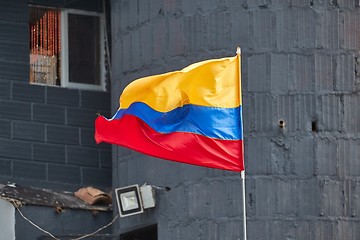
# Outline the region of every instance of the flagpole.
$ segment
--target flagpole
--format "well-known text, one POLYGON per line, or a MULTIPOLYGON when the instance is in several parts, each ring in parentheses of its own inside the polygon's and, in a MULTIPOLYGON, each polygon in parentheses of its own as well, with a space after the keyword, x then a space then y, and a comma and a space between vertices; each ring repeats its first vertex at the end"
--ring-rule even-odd
POLYGON ((246 203, 245 186, 245 171, 241 171, 242 187, 242 194, 243 210, 243 239, 246 240, 247 240, 246 221, 246 203))
MULTIPOLYGON (((247 230, 246 223, 246 200, 245 181, 245 170, 244 170, 242 171, 241 171, 240 175, 242 183, 242 195, 243 213, 243 240, 247 240, 247 233, 246 228, 247 230)), ((239 65, 239 92, 240 102, 242 98, 241 93, 241 58, 240 60, 241 55, 241 51, 240 47, 237 47, 237 51, 236 51, 238 59, 239 65)), ((242 119, 242 112, 240 112, 240 119, 242 119)), ((242 149, 244 152, 244 145, 243 143, 242 149)), ((243 129, 242 125, 241 127, 241 131, 243 129)))

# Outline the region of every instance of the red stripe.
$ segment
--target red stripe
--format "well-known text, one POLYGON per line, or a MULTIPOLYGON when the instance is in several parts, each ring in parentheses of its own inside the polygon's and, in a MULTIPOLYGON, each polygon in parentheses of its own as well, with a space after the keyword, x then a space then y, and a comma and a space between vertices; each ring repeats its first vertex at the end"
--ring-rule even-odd
POLYGON ((95 139, 97 143, 106 142, 123 146, 143 153, 148 155, 173 161, 196 165, 233 171, 240 171, 244 170, 243 155, 243 145, 242 140, 221 140, 209 138, 197 134, 177 132, 166 134, 159 133, 155 131, 137 117, 130 115, 124 115, 121 119, 111 120, 110 121, 101 116, 96 119, 95 126, 95 139))

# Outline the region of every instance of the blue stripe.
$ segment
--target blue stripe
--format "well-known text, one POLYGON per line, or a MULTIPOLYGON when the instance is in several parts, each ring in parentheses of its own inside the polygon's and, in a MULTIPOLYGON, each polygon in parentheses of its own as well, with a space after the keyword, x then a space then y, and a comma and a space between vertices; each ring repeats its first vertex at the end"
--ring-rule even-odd
POLYGON ((135 102, 126 109, 119 109, 115 114, 112 119, 120 119, 122 116, 127 114, 135 116, 141 119, 153 129, 159 133, 186 132, 200 134, 212 138, 230 140, 242 140, 242 120, 240 115, 242 110, 241 106, 234 108, 221 108, 193 105, 189 104, 175 109, 169 112, 160 112, 156 111, 144 103, 140 102, 135 102))

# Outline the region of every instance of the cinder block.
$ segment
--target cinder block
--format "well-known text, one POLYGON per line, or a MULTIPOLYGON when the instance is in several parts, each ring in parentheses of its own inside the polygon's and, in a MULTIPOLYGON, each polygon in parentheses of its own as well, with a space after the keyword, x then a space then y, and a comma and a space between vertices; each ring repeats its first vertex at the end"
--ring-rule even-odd
POLYGON ((123 72, 128 71, 131 69, 131 65, 133 60, 131 57, 131 52, 132 46, 131 35, 129 34, 124 34, 122 37, 121 41, 118 41, 118 44, 121 44, 121 52, 120 56, 114 56, 114 61, 120 63, 122 67, 122 70, 123 72), (116 60, 119 58, 120 58, 120 60, 116 60))
POLYGON ((314 62, 314 57, 311 55, 293 55, 294 61, 294 71, 295 89, 293 89, 297 92, 313 92, 315 88, 314 81, 315 83, 314 62))
POLYGON ((145 46, 141 46, 140 31, 138 28, 137 30, 133 30, 130 34, 131 38, 132 49, 131 50, 131 59, 133 59, 131 66, 132 69, 138 69, 141 67, 142 63, 141 59, 140 61, 142 54, 142 49, 147 47, 145 46))
MULTIPOLYGON (((138 4, 138 16, 137 14, 138 21, 139 23, 143 23, 149 20, 150 9, 150 5, 153 3, 149 1, 144 1, 138 4)), ((165 12, 171 11, 170 6, 173 4, 174 0, 170 0, 163 2, 165 10, 165 12)), ((147 45, 143 45, 141 46, 145 46, 147 45)))
POLYGON ((0 99, 9 99, 10 97, 10 82, 2 79, 1 78, 0 76, 0 99))
MULTIPOLYGON (((197 222, 193 222, 192 224, 182 224, 177 227, 178 237, 178 239, 199 239, 201 235, 200 228, 200 224, 197 220, 197 222)), ((173 236, 177 235, 175 234, 177 233, 173 232, 174 235, 173 236)), ((174 239, 173 237, 172 239, 174 239)))
POLYGON ((321 240, 336 239, 340 239, 339 236, 339 223, 338 221, 324 220, 319 220, 315 222, 315 232, 316 234, 314 239, 321 240))
POLYGON ((273 117, 274 119, 273 113, 274 115, 273 99, 270 95, 264 94, 255 94, 248 105, 252 106, 251 113, 253 117, 254 118, 250 119, 251 123, 254 127, 254 131, 257 132, 267 132, 273 129, 273 123, 274 125, 273 117))
POLYGON ((328 137, 327 138, 323 137, 325 138, 317 138, 316 141, 316 172, 318 175, 329 176, 336 176, 338 168, 337 167, 337 148, 338 142, 336 139, 328 137))
POLYGON ((1 118, 15 120, 13 119, 26 120, 30 120, 31 118, 31 104, 29 103, 24 102, 10 101, 0 100, 0 114, 1 118))
MULTIPOLYGON (((360 181, 354 178, 350 180, 349 181, 349 186, 345 196, 348 200, 348 204, 347 206, 349 210, 348 215, 346 216, 354 218, 359 218, 360 214, 360 204, 359 200, 360 196, 360 181)), ((360 235, 356 235, 359 236, 360 236, 360 235)))
POLYGON ((66 155, 67 163, 69 164, 83 166, 91 166, 95 167, 99 166, 99 154, 98 149, 91 148, 79 147, 68 146, 67 149, 67 157, 66 155))
POLYGON ((65 124, 65 107, 61 106, 50 105, 44 104, 33 104, 33 120, 37 122, 52 123, 65 124))
POLYGON ((81 106, 82 108, 86 108, 100 110, 110 110, 111 103, 110 100, 110 93, 108 92, 87 91, 82 91, 81 94, 81 106))
POLYGON ((300 94, 302 95, 298 95, 298 105, 299 117, 298 121, 299 127, 299 131, 304 132, 314 132, 318 131, 318 126, 319 124, 317 120, 318 115, 316 107, 316 96, 313 94, 300 94))
POLYGON ((72 166, 60 164, 55 164, 49 163, 48 166, 48 181, 53 182, 60 182, 66 184, 66 183, 71 184, 75 184, 80 185, 81 183, 81 171, 80 167, 76 166, 72 166))
POLYGON ((188 215, 189 197, 187 188, 183 185, 178 185, 180 186, 172 187, 171 190, 172 194, 168 196, 165 204, 164 205, 158 204, 157 206, 159 211, 168 212, 168 208, 169 210, 170 208, 172 213, 169 215, 176 216, 177 216, 177 219, 186 219, 188 215))
POLYGON ((18 83, 14 82, 12 88, 12 98, 15 100, 25 101, 30 102, 34 102, 43 103, 45 99, 45 87, 43 86, 36 85, 32 85, 28 83, 22 84, 24 83, 18 83))
MULTIPOLYGON (((310 178, 312 179, 301 179, 297 180, 296 193, 293 194, 296 195, 297 200, 293 204, 296 209, 297 215, 301 217, 301 218, 312 217, 318 217, 320 213, 320 198, 321 194, 320 189, 318 182, 315 178, 310 178)), ((310 239, 314 239, 312 238, 307 238, 310 239)))
POLYGON ((247 2, 246 3, 249 8, 262 8, 264 9, 268 7, 269 3, 269 1, 267 0, 247 0, 243 2, 247 2))
POLYGON ((358 2, 354 1, 341 0, 337 0, 336 3, 337 3, 339 8, 346 8, 355 10, 358 6, 359 8, 358 2))
POLYGON ((296 197, 297 189, 297 180, 293 179, 276 179, 274 188, 273 189, 275 195, 276 193, 276 201, 274 205, 275 207, 276 214, 280 216, 293 216, 295 215, 297 210, 294 206, 295 203, 296 205, 297 199, 297 195, 296 197))
POLYGON ((14 16, 16 16, 17 23, 18 22, 25 22, 29 19, 25 16, 29 13, 25 10, 28 8, 22 7, 21 8, 18 6, 23 6, 18 2, 11 2, 13 3, 4 4, 1 6, 0 15, 1 16, 0 19, 5 22, 10 22, 14 21, 14 16))
POLYGON ((298 101, 298 95, 279 95, 277 98, 277 121, 274 123, 277 129, 279 129, 279 120, 283 120, 285 124, 284 129, 289 132, 299 131, 299 124, 298 119, 300 118, 299 114, 298 101))
MULTIPOLYGON (((123 61, 123 54, 122 50, 123 46, 122 41, 120 38, 113 37, 112 50, 112 52, 117 52, 120 54, 112 55, 111 64, 114 66, 120 66, 122 67, 112 69, 111 74, 112 74, 111 85, 111 92, 112 90, 115 94, 116 93, 120 91, 116 91, 116 88, 114 90, 114 85, 116 86, 116 84, 120 84, 120 80, 119 79, 120 75, 118 75, 122 72, 123 68, 122 64, 124 64, 123 61)), ((108 88, 109 87, 110 87, 109 83, 106 83, 108 88)))
POLYGON ((182 164, 183 168, 184 166, 184 171, 181 172, 181 178, 186 179, 190 182, 198 182, 200 181, 207 176, 208 168, 204 167, 197 166, 193 165, 182 164))
POLYGON ((346 215, 345 214, 344 207, 345 197, 343 193, 344 191, 344 185, 342 181, 333 180, 326 178, 322 178, 324 179, 319 179, 320 191, 321 191, 320 206, 320 216, 337 216, 337 217, 346 215))
MULTIPOLYGON (((239 173, 237 172, 224 171, 224 170, 212 168, 205 168, 206 170, 206 177, 213 178, 226 178, 230 176, 239 175, 239 173)), ((179 163, 180 165, 182 164, 180 163, 179 163)), ((175 181, 177 181, 176 179, 175 181)))
POLYGON ((275 219, 270 223, 271 229, 271 230, 269 233, 270 236, 267 237, 270 239, 284 239, 288 238, 289 239, 293 238, 294 240, 295 230, 295 225, 293 220, 283 220, 275 219))
POLYGON ((360 32, 359 28, 360 16, 358 12, 359 11, 344 11, 340 13, 340 22, 339 26, 340 36, 340 48, 345 49, 350 49, 354 50, 359 49, 360 45, 360 32))
POLYGON ((275 94, 277 93, 282 94, 284 94, 295 90, 295 80, 293 72, 293 59, 292 55, 288 54, 279 54, 275 53, 277 54, 271 54, 271 92, 275 94))
MULTIPOLYGON (((247 233, 248 239, 270 239, 269 233, 270 234, 271 233, 271 229, 270 224, 272 220, 266 220, 262 218, 258 219, 250 219, 250 217, 247 221, 247 233), (260 232, 259 230, 259 226, 262 226, 262 230, 260 232)), ((216 238, 213 240, 222 239, 220 238, 216 238)))
MULTIPOLYGON (((5 60, 0 60, 0 70, 2 77, 2 78, 12 80, 18 81, 23 83, 26 82, 26 84, 29 80, 29 66, 28 57, 26 60, 19 62, 11 62, 11 63, 5 60)), ((19 39, 19 35, 17 35, 17 39, 19 39)))
POLYGON ((252 33, 253 48, 259 50, 267 50, 271 49, 275 46, 276 42, 275 29, 275 16, 273 12, 267 9, 262 9, 258 10, 258 9, 251 13, 251 19, 253 23, 252 26, 252 33))
POLYGON ((110 148, 107 150, 100 150, 99 161, 100 159, 100 167, 103 168, 109 168, 109 170, 112 166, 112 153, 110 149, 110 148))
POLYGON ((15 139, 28 140, 44 142, 45 140, 45 125, 40 123, 27 122, 23 121, 13 121, 12 124, 12 137, 15 139))
POLYGON ((79 99, 79 90, 70 89, 54 87, 47 87, 46 94, 46 103, 51 104, 65 106, 72 106, 79 107, 80 100, 79 99))
MULTIPOLYGON (((276 26, 275 24, 276 30, 276 43, 277 49, 282 50, 290 50, 294 48, 295 46, 297 34, 296 35, 295 21, 294 16, 296 9, 292 8, 288 9, 283 9, 276 11, 275 9, 276 21, 276 26)), ((277 4, 287 4, 285 0, 280 0, 277 4)))
POLYGON ((315 239, 316 231, 315 219, 294 219, 291 223, 294 229, 293 229, 295 233, 293 239, 315 239))
POLYGON ((110 145, 106 144, 101 144, 97 145, 94 138, 94 128, 81 128, 80 131, 80 141, 82 146, 94 147, 109 148, 110 145))
POLYGON ((360 154, 360 141, 355 139, 339 139, 339 164, 338 162, 339 168, 341 167, 345 174, 345 176, 352 177, 356 177, 360 175, 360 160, 359 162, 360 154))
POLYGON ((12 176, 12 162, 8 159, 6 159, 0 158, 0 175, 3 176, 12 176))
POLYGON ((334 89, 334 80, 333 61, 333 56, 329 54, 315 54, 315 89, 319 92, 332 92, 334 89))
POLYGON ((122 1, 120 2, 112 2, 111 5, 112 9, 120 13, 118 14, 111 14, 112 18, 112 20, 116 22, 115 26, 117 26, 120 28, 114 32, 120 31, 124 31, 129 25, 129 1, 122 1))
MULTIPOLYGON (((0 52, 2 53, 2 57, 8 61, 9 62, 17 62, 22 61, 27 57, 29 57, 29 48, 28 44, 24 41, 2 41, 0 45, 0 52)), ((1 24, 0 26, 0 30, 2 33, 5 29, 1 29, 1 24)))
MULTIPOLYGON (((153 24, 152 37, 154 40, 152 48, 153 48, 153 59, 158 59, 164 57, 166 54, 166 50, 168 47, 168 41, 165 29, 168 29, 167 25, 165 20, 162 19, 157 21, 153 24)), ((158 0, 154 1, 157 2, 157 1, 158 0)))
MULTIPOLYGON (((157 169, 159 172, 163 172, 166 167, 160 167, 162 163, 159 163, 159 160, 153 159, 147 156, 137 152, 133 151, 133 153, 132 153, 126 157, 126 161, 128 161, 128 170, 127 168, 128 173, 127 174, 128 178, 126 179, 129 183, 138 182, 145 182, 155 174, 157 169)), ((168 176, 159 176, 160 181, 164 179, 175 178, 175 177, 167 175, 168 176)), ((164 184, 166 184, 166 181, 163 181, 164 184)), ((171 171, 170 168, 169 171, 171 171)))
POLYGON ((74 108, 66 108, 67 125, 73 126, 84 127, 94 127, 95 122, 95 118, 97 117, 96 111, 92 109, 74 108))
POLYGON ((355 60, 354 56, 350 55, 340 55, 336 57, 336 71, 335 90, 342 92, 351 92, 355 90, 355 60))
POLYGON ((320 130, 325 131, 333 132, 337 132, 341 130, 341 125, 340 127, 342 115, 341 112, 341 97, 337 95, 321 95, 319 98, 319 105, 320 111, 318 111, 319 121, 319 126, 320 130))
POLYGON ((315 13, 316 14, 316 18, 319 23, 320 24, 316 24, 316 32, 322 34, 316 34, 316 45, 318 48, 327 49, 338 49, 339 47, 339 24, 340 20, 339 16, 339 12, 331 10, 331 11, 324 9, 317 9, 315 13))
MULTIPOLYGON (((242 104, 243 110, 242 108, 243 122, 243 128, 244 134, 245 136, 249 133, 254 131, 254 124, 253 120, 254 116, 252 114, 252 109, 248 107, 244 107, 247 106, 253 102, 252 96, 251 96, 245 93, 243 94, 242 95, 242 104)), ((245 142, 246 140, 246 136, 245 138, 244 136, 245 142)))
POLYGON ((276 187, 276 181, 275 183, 274 179, 268 178, 257 178, 259 179, 254 179, 254 188, 253 192, 252 199, 255 209, 255 211, 254 216, 261 217, 270 216, 274 216, 275 212, 276 212, 275 207, 268 207, 271 206, 275 206, 276 204, 276 196, 273 191, 276 191, 275 185, 276 187))
POLYGON ((358 236, 360 236, 360 223, 359 221, 355 221, 344 220, 340 221, 339 222, 339 235, 338 233, 339 239, 345 239, 354 240, 358 239, 358 236))
POLYGON ((79 143, 79 129, 75 127, 56 125, 47 125, 46 128, 46 141, 50 143, 57 143, 69 145, 78 145, 79 143))
POLYGON ((189 201, 188 211, 190 217, 200 218, 204 218, 208 217, 209 212, 209 208, 208 207, 210 203, 209 185, 206 183, 193 183, 188 187, 189 201))
POLYGON ((128 1, 128 5, 129 7, 127 15, 129 19, 128 23, 128 27, 132 28, 136 26, 138 23, 139 11, 138 13, 139 6, 139 2, 137 1, 130 1, 132 0, 128 1))
POLYGON ((27 161, 13 161, 13 176, 16 177, 28 179, 45 181, 46 179, 46 163, 42 163, 27 161))
MULTIPOLYGON (((250 14, 246 11, 242 11, 240 15, 239 13, 239 9, 235 7, 231 7, 230 12, 230 25, 231 45, 234 46, 239 46, 240 48, 245 50, 250 49, 252 42, 250 36, 250 14)), ((198 39, 201 39, 201 35, 197 33, 199 32, 195 30, 191 32, 196 35, 198 39)), ((239 3, 239 1, 235 1, 232 5, 236 6, 236 3, 239 3)), ((201 45, 201 41, 198 40, 198 44, 201 45)), ((204 28, 200 26, 199 30, 204 28)), ((196 47, 197 50, 200 47, 196 47)))
POLYGON ((9 138, 10 138, 11 134, 11 122, 8 120, 6 120, 0 119, 0 137, 9 138))
POLYGON ((169 53, 174 56, 184 54, 186 50, 185 50, 188 46, 184 45, 186 44, 184 29, 184 22, 183 18, 176 18, 174 19, 169 19, 169 53))
POLYGON ((43 144, 39 143, 34 143, 33 146, 33 161, 52 162, 65 163, 65 146, 63 145, 43 144))
POLYGON ((248 137, 245 146, 245 160, 247 160, 245 166, 247 173, 251 175, 266 175, 270 173, 270 167, 271 145, 271 141, 268 137, 251 136, 253 137, 248 137), (261 149, 261 151, 258 150, 261 149))
MULTIPOLYGON (((14 21, 14 12, 19 11, 27 11, 27 8, 23 8, 25 7, 19 5, 13 8, 9 11, 9 8, 4 7, 4 5, 2 5, 1 10, 4 12, 0 13, 1 18, 6 17, 4 18, 8 18, 7 21, 0 21, 0 28, 2 33, 0 39, 1 40, 7 42, 9 42, 14 41, 24 43, 22 44, 28 43, 29 39, 19 39, 19 36, 24 36, 29 33, 28 32, 28 27, 25 26, 25 23, 28 22, 28 17, 25 16, 29 14, 27 12, 23 14, 16 15, 16 19, 18 20, 23 17, 24 22, 18 21, 14 21)), ((28 55, 26 56, 29 56, 27 51, 27 53, 22 52, 18 54, 22 56, 28 55)))
MULTIPOLYGON (((202 9, 206 11, 212 11, 216 10, 217 7, 223 6, 223 2, 220 2, 216 0, 201 0, 200 2, 201 6, 201 10, 202 9)), ((236 5, 236 3, 234 3, 234 8, 236 5)), ((238 4, 239 6, 239 3, 238 4)))
POLYGON ((195 1, 182 1, 181 4, 181 10, 184 14, 188 16, 190 15, 194 15, 199 7, 199 1, 193 2, 195 1))
POLYGON ((0 157, 4 157, 22 159, 31 159, 31 144, 28 143, 30 142, 19 141, 7 139, 0 139, 0 157))
MULTIPOLYGON (((315 48, 316 44, 315 43, 316 24, 313 24, 316 22, 315 11, 312 9, 306 8, 308 9, 305 8, 301 9, 297 9, 294 13, 293 17, 295 25, 294 27, 296 32, 296 42, 295 47, 303 49, 311 49, 315 48)), ((307 1, 298 0, 296 1, 301 2, 307 3, 305 2, 307 1)))
MULTIPOLYGON (((152 52, 152 48, 151 48, 147 46, 152 46, 154 41, 151 37, 152 35, 151 33, 152 29, 150 25, 149 24, 145 24, 140 27, 140 42, 142 51, 141 54, 143 60, 145 64, 150 63, 153 54, 152 52)), ((142 5, 144 4, 139 4, 142 5)))
POLYGON ((105 169, 93 168, 83 167, 82 170, 82 185, 89 185, 106 187, 108 188, 112 186, 112 173, 110 169, 105 169))
POLYGON ((291 155, 290 159, 294 162, 294 168, 293 173, 300 176, 312 176, 315 172, 315 164, 314 160, 315 154, 315 141, 313 137, 303 137, 299 138, 292 138, 291 141, 291 155), (306 157, 303 156, 305 155, 306 157))
POLYGON ((359 133, 360 131, 360 120, 359 122, 360 116, 360 109, 353 106, 358 106, 360 103, 360 96, 358 95, 345 95, 343 96, 344 106, 344 111, 343 128, 345 132, 346 133, 350 134, 359 133))
POLYGON ((243 89, 252 92, 264 92, 269 91, 270 76, 270 72, 271 58, 266 54, 260 54, 258 55, 254 55, 247 57, 247 64, 248 68, 244 69, 247 73, 247 78, 244 74, 243 79, 245 80, 247 79, 247 85, 246 83, 247 89, 243 89))
MULTIPOLYGON (((230 37, 229 39, 231 29, 230 28, 231 24, 230 23, 230 16, 228 12, 213 12, 215 13, 210 13, 208 17, 207 34, 207 42, 210 50, 216 50, 223 49, 223 47, 228 45, 230 41, 230 37)), ((234 48, 234 54, 235 52, 235 46, 234 48)))
POLYGON ((205 44, 206 38, 205 32, 207 28, 206 25, 206 21, 204 17, 198 14, 190 16, 185 16, 182 18, 183 22, 183 27, 184 35, 183 39, 185 46, 186 51, 193 52, 204 50, 205 50, 206 46, 205 44))
POLYGON ((161 0, 153 0, 155 1, 151 1, 150 8, 150 20, 151 20, 163 14, 163 5, 162 7, 163 1, 161 0))
POLYGON ((218 239, 241 239, 242 230, 240 226, 242 225, 242 222, 239 220, 230 220, 230 219, 226 222, 219 222, 219 234, 220 238, 218 239))
POLYGON ((209 221, 205 221, 201 228, 202 232, 203 238, 199 238, 201 239, 214 240, 218 240, 222 238, 222 236, 220 236, 220 226, 219 222, 215 221, 207 220, 209 221))
POLYGON ((272 138, 271 147, 271 152, 269 162, 269 170, 271 174, 279 175, 288 174, 289 174, 293 172, 293 163, 290 156, 291 154, 291 147, 292 149, 291 143, 289 138, 284 138, 280 133, 278 137, 276 137, 272 138))

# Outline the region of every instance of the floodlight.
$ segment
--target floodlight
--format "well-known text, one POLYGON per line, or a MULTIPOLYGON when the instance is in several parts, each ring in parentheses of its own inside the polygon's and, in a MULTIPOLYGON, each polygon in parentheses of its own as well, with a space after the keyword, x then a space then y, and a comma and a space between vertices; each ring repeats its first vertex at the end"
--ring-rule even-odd
POLYGON ((138 214, 143 212, 143 206, 139 190, 139 186, 136 184, 137 185, 126 186, 128 187, 119 188, 115 189, 116 198, 120 216, 123 217, 138 214))

